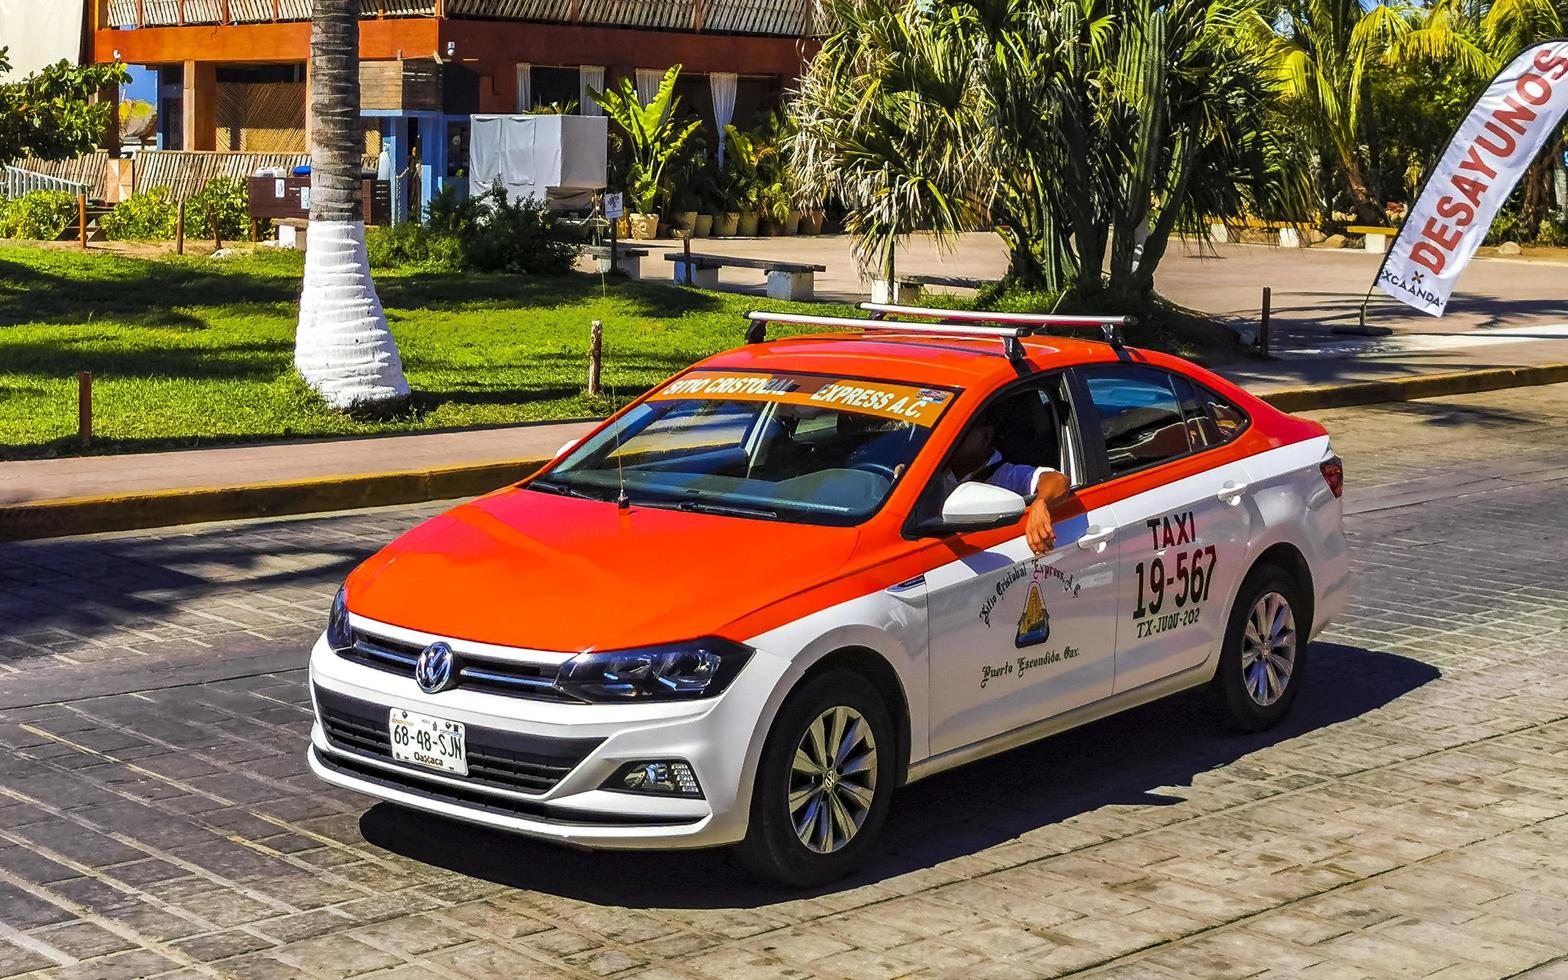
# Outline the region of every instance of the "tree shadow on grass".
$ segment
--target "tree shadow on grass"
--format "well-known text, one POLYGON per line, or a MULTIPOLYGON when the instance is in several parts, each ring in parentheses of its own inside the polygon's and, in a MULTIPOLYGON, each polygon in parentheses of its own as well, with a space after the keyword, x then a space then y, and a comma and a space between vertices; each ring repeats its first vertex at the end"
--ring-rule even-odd
POLYGON ((604 905, 637 908, 755 908, 869 885, 1006 843, 1020 836, 1108 806, 1162 806, 1182 801, 1178 787, 1190 787, 1198 775, 1235 763, 1252 752, 1347 721, 1382 707, 1441 676, 1434 666, 1403 656, 1332 643, 1316 643, 1305 686, 1286 721, 1271 731, 1247 735, 1226 734, 1205 719, 1198 720, 1195 695, 1178 695, 926 780, 898 791, 883 835, 884 849, 866 870, 833 885, 803 893, 757 882, 743 875, 722 851, 593 853, 572 850, 381 803, 364 813, 359 827, 368 842, 409 858, 496 883, 604 905))

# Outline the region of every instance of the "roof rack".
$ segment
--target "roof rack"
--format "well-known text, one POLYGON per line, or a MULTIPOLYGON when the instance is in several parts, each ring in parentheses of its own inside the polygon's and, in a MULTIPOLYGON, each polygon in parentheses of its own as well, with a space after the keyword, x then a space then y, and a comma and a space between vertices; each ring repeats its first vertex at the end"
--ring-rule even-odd
POLYGON ((856 307, 878 318, 889 316, 914 317, 973 323, 1013 324, 1028 327, 1100 327, 1106 342, 1118 348, 1124 344, 1119 328, 1135 325, 1137 317, 1122 315, 1077 315, 1039 314, 958 310, 862 302, 856 307))
POLYGON ((1106 342, 1118 348, 1123 345, 1119 327, 1135 323, 1135 318, 1128 316, 1068 316, 952 310, 867 303, 860 303, 859 308, 874 315, 867 319, 758 311, 747 312, 746 317, 751 324, 746 333, 746 343, 762 343, 766 338, 766 323, 782 323, 874 331, 883 331, 1001 339, 1008 360, 1019 361, 1025 356, 1020 338, 1044 332, 1041 328, 1049 326, 1101 326, 1106 342), (923 322, 913 323, 884 319, 888 316, 920 317, 923 322))

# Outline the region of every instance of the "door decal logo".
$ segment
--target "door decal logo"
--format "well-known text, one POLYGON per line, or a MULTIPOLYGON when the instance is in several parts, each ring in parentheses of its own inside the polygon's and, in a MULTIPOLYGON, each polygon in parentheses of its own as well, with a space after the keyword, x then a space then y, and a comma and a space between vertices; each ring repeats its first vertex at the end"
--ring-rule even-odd
POLYGON ((1015 639, 1015 646, 1019 648, 1046 642, 1050 635, 1050 617, 1042 599, 1038 581, 1031 580, 1023 612, 1018 623, 1015 639))

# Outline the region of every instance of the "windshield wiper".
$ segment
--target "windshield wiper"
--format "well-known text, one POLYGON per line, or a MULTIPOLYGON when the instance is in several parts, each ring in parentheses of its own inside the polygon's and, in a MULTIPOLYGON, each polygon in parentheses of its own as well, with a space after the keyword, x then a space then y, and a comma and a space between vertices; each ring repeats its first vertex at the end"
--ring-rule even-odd
POLYGON ((606 498, 592 494, 572 486, 546 479, 533 479, 526 484, 526 489, 535 489, 545 492, 604 502, 606 498))
POLYGON ((676 506, 682 511, 729 516, 777 519, 778 513, 768 509, 687 499, 679 502, 676 506))

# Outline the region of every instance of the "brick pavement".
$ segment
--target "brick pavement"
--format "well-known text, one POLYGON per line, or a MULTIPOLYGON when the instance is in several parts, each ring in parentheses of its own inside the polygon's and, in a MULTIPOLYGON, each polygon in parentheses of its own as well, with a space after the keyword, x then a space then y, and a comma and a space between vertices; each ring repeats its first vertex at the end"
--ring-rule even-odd
POLYGON ((885 856, 859 878, 801 897, 744 880, 721 853, 599 855, 574 852, 410 813, 327 788, 305 773, 302 755, 309 724, 301 660, 339 578, 368 549, 437 507, 0 546, 0 976, 190 976, 1039 977, 1080 972, 1132 977, 1568 976, 1568 623, 1566 471, 1568 386, 1325 415, 1348 466, 1357 580, 1352 613, 1312 650, 1308 686, 1281 730, 1240 738, 1214 732, 1185 698, 1164 702, 906 788, 895 801, 885 856))

